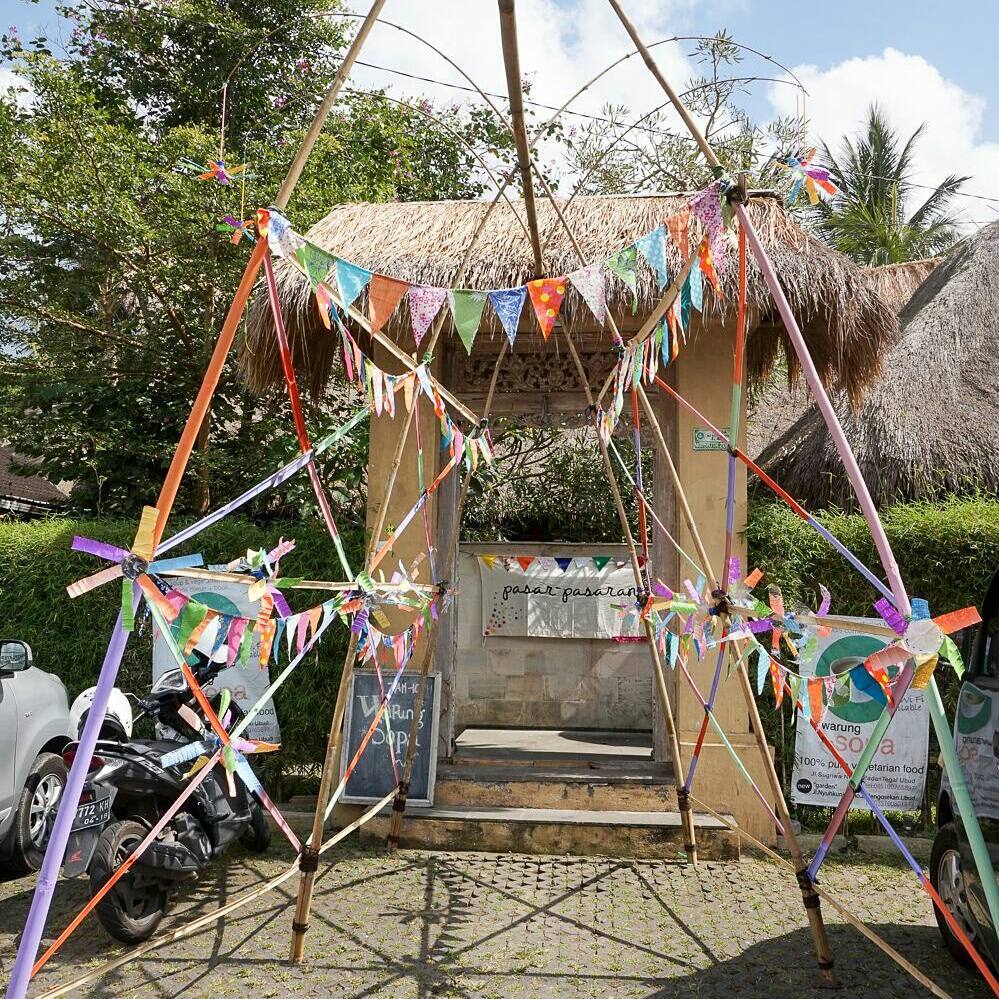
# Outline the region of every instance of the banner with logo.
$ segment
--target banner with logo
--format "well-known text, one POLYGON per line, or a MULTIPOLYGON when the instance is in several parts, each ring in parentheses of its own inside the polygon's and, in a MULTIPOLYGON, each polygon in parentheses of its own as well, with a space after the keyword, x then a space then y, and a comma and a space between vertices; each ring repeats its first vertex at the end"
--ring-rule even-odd
MULTIPOLYGON (((966 681, 962 686, 958 702, 956 728, 954 736, 955 746, 976 816, 993 819, 999 818, 999 691, 982 689, 966 681)), ((943 780, 944 789, 950 790, 950 782, 945 769, 943 780)))
MULTIPOLYGON (((255 618, 259 610, 259 602, 248 601, 246 585, 219 580, 177 578, 171 580, 171 585, 187 595, 224 615, 234 615, 255 618)), ((245 713, 250 709, 270 684, 269 670, 259 665, 260 638, 254 634, 247 665, 241 666, 238 657, 235 664, 221 672, 212 685, 205 688, 210 695, 225 687, 229 688, 235 701, 245 713)), ((269 699, 249 725, 246 734, 247 738, 280 743, 280 730, 273 701, 269 699)), ((154 681, 164 672, 178 667, 168 644, 156 631, 154 639, 152 673, 154 681)), ((214 620, 207 626, 196 648, 210 654, 215 645, 218 621, 214 620)), ((179 617, 172 625, 176 637, 180 622, 179 617)))
POLYGON ((642 633, 635 607, 637 592, 633 570, 628 562, 621 566, 609 557, 560 559, 533 557, 502 560, 494 556, 479 557, 482 586, 482 632, 485 637, 498 636, 610 639, 624 637, 639 637, 642 633))
MULTIPOLYGON (((883 810, 915 810, 920 807, 924 791, 928 761, 929 733, 929 716, 922 691, 910 690, 901 703, 873 759, 864 784, 883 810)), ((791 796, 799 804, 836 806, 847 786, 847 777, 807 721, 797 720, 791 796)), ((821 729, 849 765, 854 765, 870 739, 883 706, 851 683, 847 689, 837 688, 831 699, 821 729)), ((821 638, 813 669, 802 669, 803 675, 826 676, 844 674, 887 643, 870 634, 846 633, 838 629, 821 638)), ((857 809, 867 809, 859 795, 850 807, 857 809)), ((884 624, 879 620, 841 618, 840 620, 884 624)), ((889 671, 893 677, 899 668, 892 666, 889 671)))

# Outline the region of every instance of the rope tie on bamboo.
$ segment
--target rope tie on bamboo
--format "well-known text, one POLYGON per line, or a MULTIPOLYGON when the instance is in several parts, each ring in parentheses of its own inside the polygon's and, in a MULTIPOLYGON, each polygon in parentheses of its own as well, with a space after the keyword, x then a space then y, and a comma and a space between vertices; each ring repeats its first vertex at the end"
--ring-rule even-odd
POLYGON ((309 922, 300 922, 296 920, 293 920, 292 925, 293 931, 298 934, 305 934, 309 928, 309 922))
POLYGON ((302 847, 299 859, 299 868, 302 873, 316 873, 318 869, 320 853, 318 848, 306 845, 302 847))

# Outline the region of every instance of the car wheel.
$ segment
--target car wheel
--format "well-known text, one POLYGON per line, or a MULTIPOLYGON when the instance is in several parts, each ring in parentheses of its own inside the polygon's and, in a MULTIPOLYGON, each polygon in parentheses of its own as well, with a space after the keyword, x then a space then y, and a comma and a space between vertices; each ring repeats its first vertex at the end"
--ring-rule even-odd
MULTIPOLYGON (((977 945, 978 931, 968 903, 967 890, 960 853, 958 837, 953 823, 948 823, 940 827, 934 840, 930 864, 931 882, 955 919, 973 945, 977 945)), ((955 936, 947 922, 935 905, 934 912, 940 932, 949 951, 958 962, 971 968, 975 964, 961 941, 955 936)))
MULTIPOLYGON (((166 912, 169 898, 167 889, 161 882, 135 869, 131 869, 119 879, 95 907, 101 923, 114 938, 128 944, 142 943, 152 936, 166 912)), ((138 822, 127 820, 108 825, 102 832, 95 849, 90 868, 90 893, 94 896, 147 835, 147 829, 138 822)))
POLYGON ((33 765, 20 798, 7 846, 7 855, 0 865, 6 874, 22 875, 33 872, 40 868, 66 783, 67 770, 61 757, 50 753, 40 753, 33 765))

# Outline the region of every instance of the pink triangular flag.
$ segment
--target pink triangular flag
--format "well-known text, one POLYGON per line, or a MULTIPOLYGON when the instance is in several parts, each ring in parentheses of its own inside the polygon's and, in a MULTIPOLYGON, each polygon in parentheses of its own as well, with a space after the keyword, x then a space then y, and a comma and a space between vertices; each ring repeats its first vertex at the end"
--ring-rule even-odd
POLYGON ((412 329, 415 341, 418 346, 443 304, 447 296, 447 289, 422 286, 411 286, 407 292, 410 308, 412 329))
POLYGON ((603 324, 606 310, 605 287, 605 281, 602 263, 598 262, 589 265, 574 272, 569 275, 569 280, 573 286, 580 294, 599 323, 603 324))

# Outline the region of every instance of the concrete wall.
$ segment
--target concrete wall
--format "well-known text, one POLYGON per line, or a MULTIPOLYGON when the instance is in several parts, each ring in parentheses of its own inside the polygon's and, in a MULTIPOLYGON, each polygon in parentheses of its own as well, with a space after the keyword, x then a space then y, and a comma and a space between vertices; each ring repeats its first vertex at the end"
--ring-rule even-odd
POLYGON ((627 553, 624 546, 605 545, 599 546, 513 544, 509 545, 462 545, 458 566, 457 639, 454 688, 456 733, 469 726, 510 726, 586 728, 638 730, 651 728, 653 692, 649 651, 645 645, 592 639, 483 638, 481 624, 481 582, 476 553, 512 555, 542 554, 556 556, 610 554, 623 559, 627 553))

